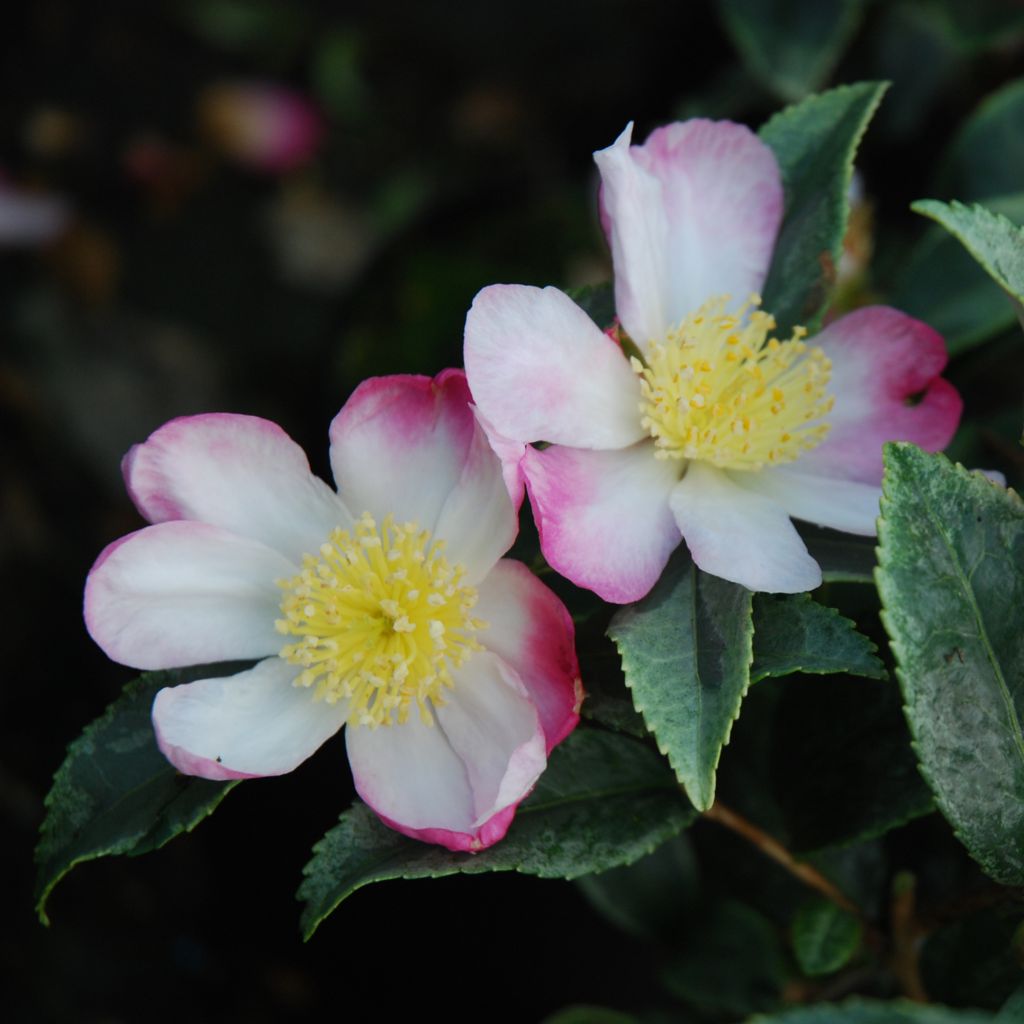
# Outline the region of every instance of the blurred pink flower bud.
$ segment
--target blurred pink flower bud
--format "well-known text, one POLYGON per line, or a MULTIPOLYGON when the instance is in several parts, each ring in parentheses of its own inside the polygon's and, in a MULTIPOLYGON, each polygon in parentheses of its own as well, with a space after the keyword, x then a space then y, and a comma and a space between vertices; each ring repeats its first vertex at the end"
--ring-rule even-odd
POLYGON ((248 168, 272 174, 286 172, 302 165, 310 159, 320 142, 324 131, 323 121, 313 104, 300 93, 279 85, 261 82, 221 82, 208 87, 200 96, 198 113, 201 128, 206 138, 225 155, 248 168))

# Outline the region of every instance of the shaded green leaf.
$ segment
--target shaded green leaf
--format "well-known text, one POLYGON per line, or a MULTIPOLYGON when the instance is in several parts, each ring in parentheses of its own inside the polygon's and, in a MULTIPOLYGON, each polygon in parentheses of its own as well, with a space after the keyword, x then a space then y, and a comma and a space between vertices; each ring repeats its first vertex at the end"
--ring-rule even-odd
POLYGON ((1024 173, 1024 79, 1017 79, 989 95, 963 124, 943 160, 938 187, 941 194, 966 200, 982 200, 1019 191, 1024 173))
POLYGON ((745 904, 730 900, 724 900, 715 904, 708 918, 694 923, 690 930, 689 940, 682 952, 663 972, 663 981, 675 996, 696 1009, 717 1014, 743 1015, 772 1008, 779 1003, 780 992, 785 979, 785 967, 781 943, 775 928, 762 914, 745 904))
POLYGON ((676 552, 652 591, 640 601, 617 612, 607 631, 619 650, 626 681, 633 694, 634 703, 697 809, 706 810, 714 801, 716 768, 750 681, 752 624, 750 591, 699 571, 685 552, 676 552))
MULTIPOLYGON (((954 356, 998 335, 1014 323, 1014 307, 1000 299, 998 291, 982 267, 948 231, 936 227, 926 233, 912 251, 905 267, 890 295, 892 304, 931 325, 944 336, 949 353, 954 356)), ((1024 224, 1024 193, 994 197, 986 201, 988 209, 1016 225, 1024 224)))
POLYGON ((818 898, 801 906, 794 918, 792 928, 793 949, 797 962, 804 974, 814 977, 832 973, 843 967, 857 952, 862 938, 862 926, 854 915, 823 898, 818 898))
POLYGON ((1019 317, 1024 314, 1024 230, 1005 217, 976 204, 970 207, 958 202, 947 204, 932 200, 922 200, 912 204, 912 209, 938 222, 959 240, 986 272, 1009 296, 1019 317))
POLYGON ((43 923, 48 923, 45 906, 52 889, 77 863, 116 854, 138 855, 158 848, 182 832, 189 831, 214 810, 236 782, 213 782, 179 774, 157 748, 150 716, 153 699, 159 689, 213 675, 227 674, 239 666, 219 665, 145 674, 126 685, 124 693, 70 745, 46 800, 46 813, 36 851, 37 873, 37 911, 43 923))
POLYGON ((915 750, 941 810, 983 870, 1004 884, 1024 883, 1024 733, 1021 726, 1021 707, 1024 702, 1024 632, 1021 628, 1021 610, 1024 605, 1024 507, 1016 494, 950 463, 944 456, 927 454, 909 443, 886 445, 880 541, 879 589, 884 604, 883 619, 891 639, 915 750))
POLYGON ((784 676, 799 672, 807 674, 847 673, 873 678, 888 678, 885 667, 875 654, 876 645, 857 631, 854 623, 834 610, 819 603, 806 594, 786 595, 756 594, 753 601, 753 661, 750 671, 751 681, 755 682, 769 676, 784 676))
POLYGON ((342 814, 339 822, 316 845, 297 896, 305 903, 300 926, 308 939, 327 915, 356 890, 373 882, 398 878, 416 878, 510 870, 550 878, 573 878, 635 861, 691 823, 696 816, 667 767, 651 749, 629 737, 580 728, 555 750, 532 795, 522 804, 505 839, 478 854, 455 853, 405 837, 384 825, 368 807, 359 803, 342 814))
POLYGON ((920 775, 902 710, 899 688, 893 681, 835 677, 822 680, 794 678, 784 684, 772 727, 770 775, 786 833, 794 850, 807 851, 875 837, 935 809, 930 792, 920 775))
POLYGON ((800 522, 797 528, 811 556, 819 563, 824 582, 850 582, 874 584, 874 570, 876 565, 875 544, 874 538, 846 534, 800 522))
POLYGON ((800 99, 824 84, 859 24, 863 9, 863 0, 718 0, 718 8, 723 22, 747 69, 781 98, 790 101, 800 99))
POLYGON ((613 286, 609 281, 598 285, 587 285, 567 290, 566 294, 591 317, 596 324, 603 329, 608 328, 615 320, 615 302, 613 286))
POLYGON ((639 1024, 638 1018, 615 1010, 589 1005, 579 1005, 563 1009, 544 1019, 542 1024, 639 1024))
POLYGON ((1020 983, 1006 1000, 995 1017, 998 1024, 1024 1024, 1024 983, 1020 983))
POLYGON ((852 999, 842 1004, 822 1004, 790 1010, 780 1013, 757 1018, 758 1024, 991 1024, 993 1019, 990 1014, 978 1011, 964 1011, 914 1003, 907 1001, 881 1002, 852 999))
POLYGON ((867 82, 839 87, 809 98, 776 114, 760 129, 760 137, 773 150, 780 167, 785 193, 785 209, 772 263, 763 291, 763 307, 777 319, 782 334, 799 324, 816 329, 832 292, 849 210, 848 192, 854 157, 861 138, 887 87, 882 83, 867 82))

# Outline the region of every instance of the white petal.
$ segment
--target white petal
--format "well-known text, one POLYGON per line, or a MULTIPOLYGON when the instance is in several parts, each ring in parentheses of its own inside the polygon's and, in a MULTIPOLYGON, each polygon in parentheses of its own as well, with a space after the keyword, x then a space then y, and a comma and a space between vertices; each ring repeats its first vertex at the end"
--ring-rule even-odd
POLYGON ((153 704, 153 720, 159 748, 181 772, 210 779, 221 779, 280 775, 292 771, 343 726, 347 712, 347 702, 332 704, 313 700, 311 689, 292 685, 299 668, 278 658, 268 658, 249 670, 224 678, 211 678, 160 690, 153 704))
POLYGON ((734 482, 747 489, 772 499, 791 516, 837 530, 867 536, 875 536, 881 488, 872 484, 836 477, 823 477, 801 472, 788 467, 768 467, 756 472, 737 472, 729 474, 734 482))
POLYGON ((725 472, 703 462, 691 462, 683 479, 673 490, 670 500, 672 511, 696 565, 704 571, 739 584, 751 590, 778 593, 795 593, 812 589, 821 584, 820 568, 810 556, 783 508, 773 500, 738 486, 725 472))

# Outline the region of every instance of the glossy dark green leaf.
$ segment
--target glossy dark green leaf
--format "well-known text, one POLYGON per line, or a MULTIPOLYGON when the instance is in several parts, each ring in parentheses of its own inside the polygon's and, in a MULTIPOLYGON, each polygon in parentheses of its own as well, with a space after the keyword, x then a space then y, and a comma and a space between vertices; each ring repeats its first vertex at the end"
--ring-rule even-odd
POLYGON ((932 200, 922 200, 912 204, 912 209, 936 221, 957 238, 985 271, 1008 294, 1019 317, 1024 311, 1024 230, 1005 217, 977 204, 966 206, 958 202, 947 204, 932 200))
POLYGON ((846 673, 873 678, 887 678, 886 668, 875 655, 876 645, 857 631, 854 623, 834 610, 819 603, 806 594, 788 595, 756 594, 753 603, 754 638, 753 643, 753 662, 750 673, 752 683, 769 676, 784 676, 799 672, 806 674, 846 673))
POLYGON ((550 878, 571 878, 633 862, 693 822, 696 812, 683 797, 669 768, 650 748, 628 737, 580 728, 553 752, 548 766, 530 797, 522 805, 505 839, 478 854, 455 853, 403 836, 384 825, 365 805, 357 804, 342 814, 339 823, 316 844, 298 895, 305 904, 301 926, 306 939, 345 898, 368 883, 397 878, 416 878, 510 870, 550 878))
POLYGON ((1020 191, 1024 172, 1024 77, 1005 85, 988 96, 962 126, 943 160, 938 186, 942 195, 963 200, 983 200, 1020 191))
MULTIPOLYGON (((936 227, 926 232, 913 249, 890 295, 891 304, 923 320, 942 334, 951 355, 956 355, 997 336, 1014 324, 1014 309, 1001 295, 986 272, 957 239, 947 231, 936 227)), ((1024 224, 1024 192, 988 198, 985 205, 990 211, 1014 225, 1024 224)))
POLYGON ((863 0, 718 0, 718 8, 724 24, 748 71, 786 101, 798 100, 823 85, 838 61, 846 45, 858 27, 863 9, 863 0))
POLYGON ((854 158, 861 138, 887 87, 882 83, 868 82, 842 86, 809 98, 776 114, 760 129, 760 138, 772 148, 780 166, 785 192, 784 214, 769 274, 763 290, 763 309, 774 315, 783 334, 797 324, 816 329, 833 290, 849 209, 848 192, 854 158))
POLYGON ((699 571, 685 552, 676 552, 653 590, 644 599, 615 613, 608 631, 621 654, 623 671, 635 704, 695 806, 703 811, 713 804, 717 764, 749 685, 752 635, 751 593, 744 588, 699 571))
POLYGON ((179 774, 157 749, 150 714, 153 698, 159 689, 200 678, 228 674, 239 666, 220 665, 146 674, 129 683, 120 697, 71 744, 46 799, 46 812, 37 849, 37 910, 42 921, 48 923, 45 906, 52 889, 75 865, 99 857, 117 854, 138 855, 158 848, 177 835, 190 830, 213 811, 236 782, 213 782, 179 774))
POLYGON ((816 898, 799 908, 792 925, 793 949, 797 962, 804 974, 813 977, 830 974, 845 966, 858 950, 862 936, 862 926, 854 915, 823 898, 816 898))
POLYGON ((915 749, 939 807, 983 870, 1005 885, 1024 883, 1024 733, 1020 724, 1024 698, 1024 631, 1021 627, 1021 610, 1024 606, 1024 506, 1017 495, 938 456, 905 443, 886 445, 878 581, 915 749))

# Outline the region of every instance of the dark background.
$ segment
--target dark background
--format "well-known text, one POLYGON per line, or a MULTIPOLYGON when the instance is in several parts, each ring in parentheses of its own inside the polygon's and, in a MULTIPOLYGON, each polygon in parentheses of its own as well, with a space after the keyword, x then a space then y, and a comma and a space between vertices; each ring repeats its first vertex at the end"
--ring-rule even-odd
MULTIPOLYGON (((460 362, 462 318, 477 289, 493 281, 571 285, 607 280, 610 268, 594 212, 593 150, 610 144, 631 118, 639 139, 661 122, 698 113, 759 123, 783 102, 743 67, 712 3, 578 2, 357 4, 223 0, 144 4, 34 0, 5 27, 0 91, 0 168, 10 184, 68 200, 73 218, 61 236, 43 246, 0 248, 0 556, 5 587, 3 680, 0 684, 0 868, 4 881, 0 961, 18 1021, 86 1021, 388 1019, 431 1013, 462 1019, 532 1021, 572 1002, 646 1006, 650 951, 609 925, 574 886, 508 875, 390 883, 358 892, 303 946, 293 896, 311 847, 352 798, 340 737, 290 776, 240 786, 210 821, 153 855, 81 865, 53 893, 48 929, 33 916, 32 852, 46 791, 68 743, 116 696, 132 671, 108 662, 86 636, 80 614, 82 583, 103 545, 141 524, 123 490, 117 466, 124 451, 171 416, 206 410, 241 411, 275 419, 308 450, 314 469, 327 475, 327 424, 360 378, 376 373, 437 371, 460 362), (201 125, 204 89, 234 79, 275 81, 308 95, 324 116, 325 137, 309 162, 281 174, 252 170, 201 125)), ((925 228, 906 208, 929 189, 956 126, 986 94, 1022 71, 1020 36, 998 34, 972 48, 949 34, 936 57, 915 49, 907 27, 958 4, 875 3, 828 82, 887 76, 896 83, 858 159, 879 229, 871 289, 881 295, 904 250, 925 228)), ((1017 378, 993 385, 954 367, 972 410, 1019 405, 1017 378)), ((1012 452, 992 443, 984 463, 1018 471, 1012 452)))

